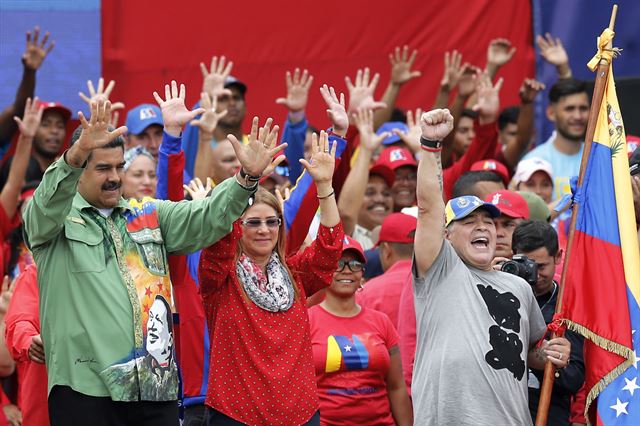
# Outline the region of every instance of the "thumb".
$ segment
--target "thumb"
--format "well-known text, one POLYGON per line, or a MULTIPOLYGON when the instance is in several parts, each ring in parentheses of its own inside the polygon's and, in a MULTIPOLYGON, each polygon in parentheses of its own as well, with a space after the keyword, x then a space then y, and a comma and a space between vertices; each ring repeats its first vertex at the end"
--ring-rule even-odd
POLYGON ((128 130, 126 126, 121 126, 113 131, 109 132, 109 139, 112 140, 116 139, 117 138, 126 134, 128 130))
POLYGON ((240 143, 234 135, 228 133, 227 138, 230 142, 232 145, 233 150, 234 149, 235 154, 239 157, 239 153, 241 152, 242 148, 240 143))
POLYGON ((275 102, 280 105, 286 105, 287 103, 287 102, 286 98, 279 97, 281 98, 277 98, 275 102))
POLYGON ((419 77, 423 74, 419 71, 414 71, 412 73, 411 71, 410 77, 412 78, 419 77))
POLYGON ((311 166, 311 164, 305 159, 299 159, 300 164, 306 169, 309 170, 311 166))
POLYGON ((191 126, 199 126, 201 122, 201 120, 199 119, 193 119, 195 120, 191 120, 190 123, 191 126))
POLYGON ((21 128, 23 123, 21 119, 21 118, 17 117, 19 116, 14 116, 13 118, 14 120, 17 124, 19 128, 21 128))

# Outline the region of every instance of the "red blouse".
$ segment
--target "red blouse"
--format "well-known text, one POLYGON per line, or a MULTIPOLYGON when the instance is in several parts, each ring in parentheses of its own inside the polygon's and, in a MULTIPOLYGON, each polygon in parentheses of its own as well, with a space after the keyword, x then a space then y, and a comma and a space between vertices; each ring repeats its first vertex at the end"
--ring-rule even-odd
POLYGON ((208 388, 205 404, 238 421, 248 424, 291 425, 306 423, 319 408, 306 303, 306 297, 329 285, 341 254, 344 234, 341 223, 332 228, 321 226, 316 240, 304 251, 288 258, 287 263, 294 277, 300 295, 288 311, 275 313, 261 309, 250 300, 237 280, 235 258, 237 243, 242 234, 240 224, 236 221, 233 231, 217 243, 203 250, 199 267, 199 283, 210 332, 211 349, 208 388))

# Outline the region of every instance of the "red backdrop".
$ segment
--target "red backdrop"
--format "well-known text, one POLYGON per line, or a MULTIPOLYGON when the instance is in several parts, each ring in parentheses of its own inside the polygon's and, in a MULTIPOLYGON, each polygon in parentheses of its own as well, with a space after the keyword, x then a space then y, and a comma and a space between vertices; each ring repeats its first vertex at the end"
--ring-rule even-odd
POLYGON ((234 61, 233 75, 248 84, 247 100, 248 116, 284 118, 285 108, 274 103, 277 97, 285 95, 284 71, 297 67, 309 69, 315 77, 308 108, 311 123, 326 128, 327 122, 318 86, 326 82, 345 92, 344 76, 353 76, 359 67, 368 66, 382 76, 376 95, 381 96, 389 76, 388 54, 395 46, 407 44, 420 50, 415 66, 424 74, 404 86, 397 105, 404 108, 428 107, 432 104, 442 73, 444 52, 456 48, 462 52, 464 60, 483 67, 486 61, 486 47, 493 37, 506 37, 518 48, 516 55, 498 74, 506 77, 502 95, 503 105, 515 104, 521 79, 534 76, 530 2, 523 0, 454 0, 444 1, 402 0, 398 1, 274 0, 268 2, 234 1, 105 0, 102 4, 103 70, 104 77, 118 81, 112 99, 125 102, 127 109, 144 102, 153 102, 152 91, 161 92, 164 83, 174 79, 187 85, 188 106, 198 101, 202 78, 198 65, 202 61, 208 64, 212 55, 225 55, 234 61))

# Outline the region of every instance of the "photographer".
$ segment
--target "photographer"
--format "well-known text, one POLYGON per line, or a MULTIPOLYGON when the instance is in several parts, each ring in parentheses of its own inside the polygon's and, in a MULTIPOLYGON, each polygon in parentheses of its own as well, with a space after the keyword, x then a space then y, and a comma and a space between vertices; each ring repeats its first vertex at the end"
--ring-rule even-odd
MULTIPOLYGON (((548 223, 533 221, 525 221, 518 225, 513 233, 512 247, 515 254, 525 255, 537 264, 538 272, 537 282, 532 285, 532 289, 547 325, 553 320, 558 292, 558 285, 553 279, 556 266, 561 262, 562 252, 558 247, 558 238, 555 230, 548 223)), ((549 410, 548 425, 570 425, 569 417, 570 411, 570 397, 580 389, 584 381, 583 338, 568 330, 564 335, 571 343, 570 363, 564 368, 557 370, 549 410)), ((540 394, 540 389, 544 370, 529 369, 529 406, 532 418, 535 420, 540 394)))

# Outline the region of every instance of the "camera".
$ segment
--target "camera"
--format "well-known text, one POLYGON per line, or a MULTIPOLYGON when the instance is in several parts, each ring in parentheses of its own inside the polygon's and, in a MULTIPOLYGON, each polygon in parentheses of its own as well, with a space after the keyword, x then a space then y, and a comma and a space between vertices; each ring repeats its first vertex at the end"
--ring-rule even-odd
POLYGON ((520 254, 518 255, 514 255, 511 260, 506 261, 501 264, 501 271, 521 277, 533 287, 537 282, 538 276, 538 270, 537 263, 526 256, 520 254))

